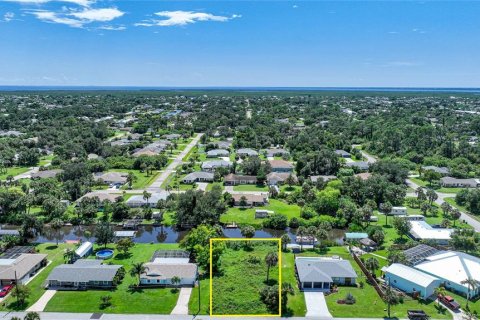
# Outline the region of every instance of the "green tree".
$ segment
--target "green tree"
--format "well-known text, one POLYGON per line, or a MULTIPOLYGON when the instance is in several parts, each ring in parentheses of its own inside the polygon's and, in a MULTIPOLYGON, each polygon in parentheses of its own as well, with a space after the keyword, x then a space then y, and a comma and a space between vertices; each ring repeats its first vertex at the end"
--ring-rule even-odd
POLYGON ((144 264, 145 263, 139 262, 138 263, 134 263, 133 262, 132 267, 130 270, 130 275, 133 277, 137 277, 138 280, 137 285, 138 287, 140 284, 140 278, 142 274, 146 272, 147 269, 144 264))
POLYGON ((19 304, 22 305, 23 305, 30 295, 31 293, 30 288, 22 284, 16 284, 11 293, 12 297, 16 298, 19 304))
POLYGON ((282 250, 285 251, 286 251, 287 247, 288 244, 291 243, 291 239, 289 235, 287 234, 283 234, 281 237, 282 250))
POLYGON ((95 227, 95 231, 94 233, 98 244, 104 245, 105 249, 107 246, 107 244, 112 243, 114 240, 114 231, 113 226, 112 226, 107 222, 101 222, 95 227))
POLYGON ((381 203, 379 208, 381 212, 385 215, 385 225, 388 226, 388 216, 391 212, 392 210, 392 206, 390 202, 384 202, 386 203, 381 203))
POLYGON ((56 244, 58 248, 59 236, 59 232, 64 225, 64 223, 61 219, 57 218, 56 218, 52 220, 50 224, 51 228, 55 231, 56 235, 56 244))
POLYGON ((391 287, 390 284, 389 284, 384 292, 384 296, 383 299, 384 301, 387 305, 387 310, 388 318, 391 318, 391 307, 398 304, 399 302, 399 297, 391 287))
POLYGON ((369 257, 365 262, 365 266, 371 273, 373 277, 376 277, 376 270, 378 270, 379 266, 379 260, 373 257, 369 257))
POLYGON ((36 312, 29 312, 25 315, 24 320, 39 320, 41 319, 39 314, 36 312))
POLYGON ((177 276, 175 276, 171 278, 171 282, 173 286, 174 286, 176 290, 178 290, 178 286, 181 282, 181 278, 177 276))
POLYGON ((127 255, 132 247, 135 245, 131 238, 127 237, 125 238, 123 238, 118 241, 117 242, 116 246, 117 250, 121 252, 125 255, 127 255))
POLYGON ((269 276, 270 268, 275 266, 278 262, 278 254, 275 252, 269 252, 265 257, 265 262, 267 266, 267 278, 266 280, 267 284, 269 280, 269 276))
POLYGON ((410 223, 407 219, 400 217, 395 217, 393 221, 393 225, 396 230, 397 234, 403 239, 403 237, 409 234, 411 228, 411 224, 410 223))
POLYGON ((469 309, 469 301, 474 295, 471 294, 471 292, 476 290, 480 285, 480 282, 477 280, 471 277, 470 277, 466 279, 462 281, 461 280, 461 284, 466 284, 468 289, 467 298, 466 309, 469 309))

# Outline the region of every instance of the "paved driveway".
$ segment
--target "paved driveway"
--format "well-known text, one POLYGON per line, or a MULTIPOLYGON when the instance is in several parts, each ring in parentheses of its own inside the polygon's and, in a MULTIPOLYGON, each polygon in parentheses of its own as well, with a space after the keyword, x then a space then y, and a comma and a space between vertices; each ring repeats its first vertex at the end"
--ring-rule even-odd
POLYGON ((307 310, 306 317, 312 317, 333 318, 328 309, 323 292, 304 292, 305 299, 307 310))
POLYGON ((192 292, 192 288, 181 288, 177 302, 176 306, 174 308, 171 313, 171 314, 176 315, 188 315, 188 306, 190 298, 190 296, 192 292))

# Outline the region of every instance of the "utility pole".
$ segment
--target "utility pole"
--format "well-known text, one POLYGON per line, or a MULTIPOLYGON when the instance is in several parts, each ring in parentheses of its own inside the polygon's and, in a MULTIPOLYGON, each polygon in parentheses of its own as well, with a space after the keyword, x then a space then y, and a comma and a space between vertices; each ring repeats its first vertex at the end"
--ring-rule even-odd
POLYGON ((19 300, 18 287, 17 271, 15 269, 14 275, 15 273, 15 289, 17 293, 17 305, 19 304, 19 300))

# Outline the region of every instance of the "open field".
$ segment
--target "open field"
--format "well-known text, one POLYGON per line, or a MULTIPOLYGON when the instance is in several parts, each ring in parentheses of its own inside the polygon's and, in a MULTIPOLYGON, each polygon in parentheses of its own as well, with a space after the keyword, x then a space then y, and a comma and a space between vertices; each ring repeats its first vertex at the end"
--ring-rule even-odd
POLYGON ((129 271, 133 262, 145 262, 149 261, 155 250, 164 249, 173 249, 178 248, 178 244, 136 244, 128 257, 118 253, 107 263, 119 264, 123 265, 127 271, 124 279, 115 290, 90 290, 77 292, 73 291, 63 291, 57 292, 47 305, 45 311, 54 312, 96 312, 119 313, 148 313, 169 314, 175 305, 178 298, 178 293, 169 288, 163 288, 136 290, 130 290, 128 286, 136 284, 137 279, 130 276, 129 271), (112 296, 112 305, 103 309, 100 306, 100 297, 107 295, 112 296))
POLYGON ((255 209, 262 209, 274 211, 276 213, 280 213, 286 216, 290 219, 294 217, 300 217, 300 213, 301 209, 298 205, 290 205, 280 200, 270 199, 268 204, 262 207, 246 209, 236 208, 229 208, 227 212, 221 216, 220 220, 225 223, 230 222, 235 222, 241 225, 246 225, 261 226, 263 219, 255 219, 255 209))
POLYGON ((15 176, 26 172, 30 170, 30 168, 28 167, 10 167, 6 169, 6 173, 4 173, 0 174, 0 180, 7 180, 5 179, 9 176, 15 176))
MULTIPOLYGON (((264 241, 228 241, 220 259, 220 271, 213 273, 212 284, 212 314, 217 315, 253 315, 276 314, 278 311, 269 310, 265 304, 260 300, 259 292, 267 286, 278 285, 280 275, 278 265, 270 267, 269 279, 267 283, 267 266, 265 262, 265 257, 269 252, 278 253, 278 242, 274 241, 262 242, 264 241), (232 244, 238 244, 236 248, 232 244)), ((212 245, 218 245, 219 241, 215 241, 212 245)))

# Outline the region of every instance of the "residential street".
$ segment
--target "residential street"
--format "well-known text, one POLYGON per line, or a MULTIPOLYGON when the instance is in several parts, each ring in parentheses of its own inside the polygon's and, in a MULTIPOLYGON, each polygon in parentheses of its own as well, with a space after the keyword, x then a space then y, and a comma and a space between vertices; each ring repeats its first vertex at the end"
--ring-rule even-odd
POLYGON ((168 178, 170 174, 174 172, 177 166, 183 163, 183 159, 194 147, 198 142, 203 134, 204 133, 199 133, 187 146, 183 151, 178 154, 176 158, 167 166, 159 176, 147 189, 150 192, 159 192, 164 181, 168 178))

